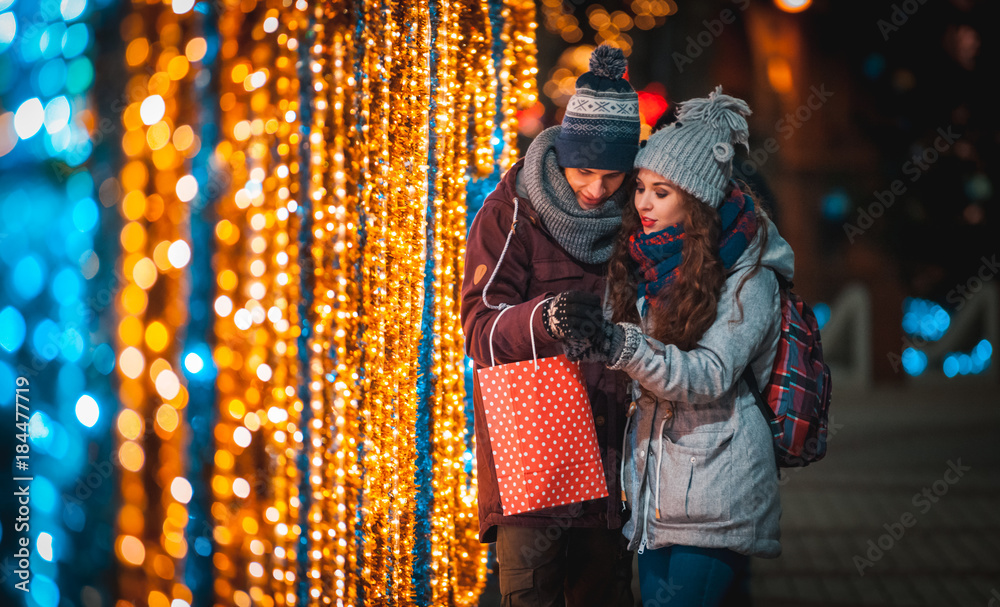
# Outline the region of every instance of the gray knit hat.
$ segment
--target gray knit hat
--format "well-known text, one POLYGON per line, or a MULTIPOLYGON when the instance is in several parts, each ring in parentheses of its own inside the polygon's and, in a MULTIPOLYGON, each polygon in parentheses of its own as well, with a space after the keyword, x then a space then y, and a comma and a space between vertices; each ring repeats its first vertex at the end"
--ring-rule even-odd
POLYGON ((641 128, 637 93, 624 77, 627 65, 622 49, 603 43, 593 51, 589 64, 590 70, 577 79, 575 93, 569 101, 562 123, 562 128, 555 144, 559 165, 564 168, 585 168, 603 170, 630 171, 637 152, 641 128))
POLYGON ((652 135, 635 159, 635 169, 645 168, 665 177, 682 189, 716 209, 724 200, 731 175, 735 144, 743 144, 748 150, 748 127, 745 117, 750 115, 751 111, 745 101, 723 94, 721 84, 706 98, 692 99, 680 105, 676 122, 652 135))

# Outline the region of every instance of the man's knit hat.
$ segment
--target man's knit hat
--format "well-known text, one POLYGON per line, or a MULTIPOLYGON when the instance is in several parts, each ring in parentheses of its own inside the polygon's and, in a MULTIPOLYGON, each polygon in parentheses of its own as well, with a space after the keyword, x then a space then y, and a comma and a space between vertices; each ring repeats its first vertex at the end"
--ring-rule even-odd
POLYGON ((637 94, 624 76, 627 65, 622 49, 603 43, 592 53, 589 64, 590 70, 577 79, 575 93, 570 100, 562 122, 562 128, 555 144, 559 165, 564 168, 585 168, 603 170, 630 171, 637 151, 640 134, 640 120, 637 94))
POLYGON ((748 150, 748 127, 745 117, 750 115, 751 111, 745 101, 723 94, 721 84, 706 98, 696 98, 680 104, 676 122, 652 135, 635 159, 635 169, 645 168, 665 177, 682 189, 716 209, 726 197, 727 186, 732 174, 732 161, 735 144, 743 144, 748 150))

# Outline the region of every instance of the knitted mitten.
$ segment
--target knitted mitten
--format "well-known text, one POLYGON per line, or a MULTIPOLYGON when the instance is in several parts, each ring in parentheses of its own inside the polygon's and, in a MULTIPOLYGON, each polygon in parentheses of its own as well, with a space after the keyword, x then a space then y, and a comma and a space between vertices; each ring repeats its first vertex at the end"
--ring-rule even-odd
POLYGON ((603 319, 600 298, 595 294, 579 291, 567 291, 556 296, 542 308, 542 315, 543 325, 548 333, 552 338, 560 340, 573 339, 577 340, 590 338, 600 328, 600 324, 603 319))
POLYGON ((609 363, 616 360, 621 354, 625 344, 626 334, 624 328, 603 319, 600 328, 590 339, 574 339, 566 340, 564 347, 567 356, 570 360, 588 362, 598 362, 609 363))

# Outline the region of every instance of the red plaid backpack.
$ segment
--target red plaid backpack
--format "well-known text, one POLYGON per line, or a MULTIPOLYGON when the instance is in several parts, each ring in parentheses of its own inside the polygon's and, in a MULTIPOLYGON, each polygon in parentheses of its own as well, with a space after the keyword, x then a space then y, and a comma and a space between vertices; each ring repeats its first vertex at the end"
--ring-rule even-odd
POLYGON ((750 367, 744 371, 743 377, 770 427, 774 441, 776 460, 779 467, 801 467, 822 459, 826 452, 829 407, 831 402, 831 376, 829 367, 824 362, 818 323, 812 309, 796 294, 790 290, 791 285, 778 275, 781 300, 781 331, 771 377, 762 394, 750 367))

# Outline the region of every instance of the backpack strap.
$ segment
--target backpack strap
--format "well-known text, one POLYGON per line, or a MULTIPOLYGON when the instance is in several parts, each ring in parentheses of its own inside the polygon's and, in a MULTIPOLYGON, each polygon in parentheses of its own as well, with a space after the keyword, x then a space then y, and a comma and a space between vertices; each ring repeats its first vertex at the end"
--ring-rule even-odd
POLYGON ((768 424, 770 428, 772 435, 775 440, 779 439, 782 435, 783 431, 779 424, 774 412, 768 404, 763 399, 751 366, 749 364, 745 369, 741 377, 748 387, 755 398, 755 402, 768 424))
MULTIPOLYGON (((745 369, 741 377, 752 393, 755 399, 756 404, 767 422, 772 434, 773 441, 778 441, 782 434, 782 430, 773 411, 764 400, 759 390, 757 382, 750 365, 748 365, 745 369)), ((781 463, 776 450, 775 453, 775 459, 779 481, 781 478, 781 463)))

